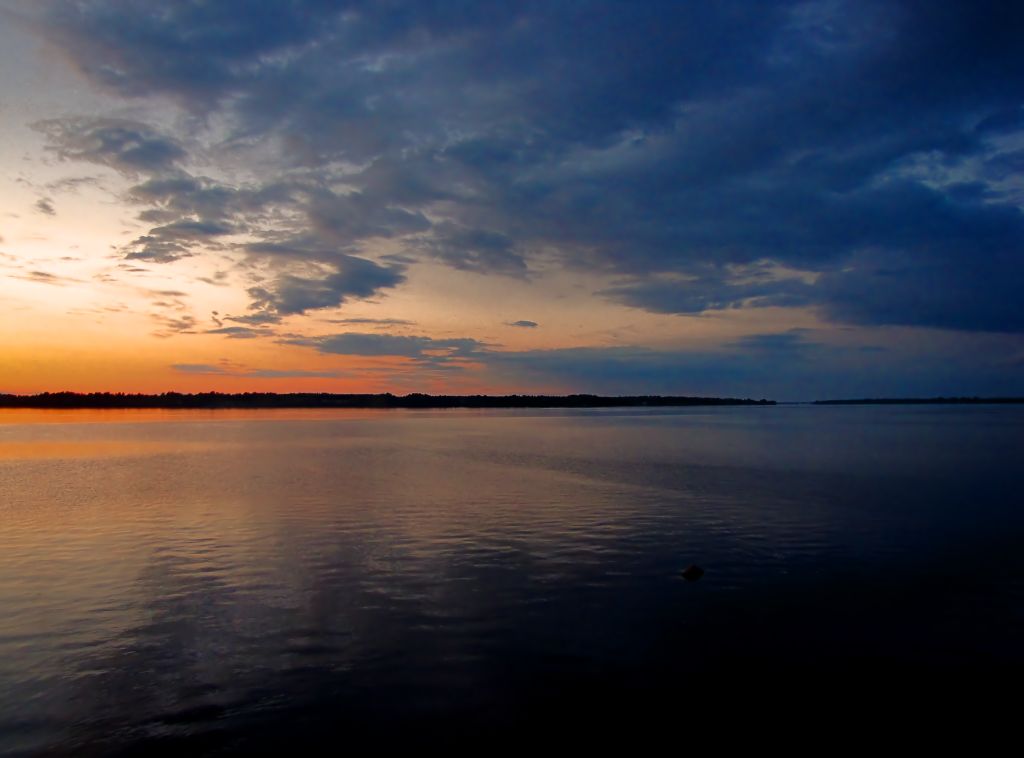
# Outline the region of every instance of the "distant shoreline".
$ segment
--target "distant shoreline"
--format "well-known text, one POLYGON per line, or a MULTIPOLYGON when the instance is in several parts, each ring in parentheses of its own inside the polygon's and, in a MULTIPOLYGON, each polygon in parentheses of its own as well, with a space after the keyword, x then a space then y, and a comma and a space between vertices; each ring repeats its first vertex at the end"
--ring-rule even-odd
POLYGON ((430 395, 417 393, 401 396, 389 394, 273 393, 178 393, 148 394, 59 392, 30 395, 0 394, 0 408, 67 409, 133 409, 300 408, 352 408, 359 409, 388 408, 404 409, 431 408, 582 408, 776 405, 774 400, 672 396, 625 396, 615 397, 580 394, 561 396, 539 395, 430 395))
POLYGON ((1024 404, 1024 397, 997 397, 993 398, 971 397, 935 397, 933 398, 870 398, 856 399, 822 400, 813 401, 813 405, 920 405, 943 404, 1024 404))
POLYGON ((158 394, 57 392, 28 395, 0 394, 0 409, 274 409, 347 408, 351 409, 540 408, 692 407, 803 405, 943 405, 1024 404, 1024 397, 963 397, 838 399, 780 403, 766 399, 647 395, 627 396, 603 396, 587 394, 558 395, 434 395, 415 393, 402 396, 389 393, 367 394, 303 393, 183 393, 171 392, 158 394))

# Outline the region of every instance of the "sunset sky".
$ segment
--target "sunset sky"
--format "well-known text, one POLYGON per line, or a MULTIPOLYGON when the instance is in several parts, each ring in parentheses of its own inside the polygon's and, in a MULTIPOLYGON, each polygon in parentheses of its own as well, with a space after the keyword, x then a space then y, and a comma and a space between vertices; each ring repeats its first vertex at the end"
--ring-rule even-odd
POLYGON ((1024 4, 1003 2, 465 2, 454 0, 201 2, 0 0, 0 392, 79 391, 585 392, 732 395, 800 399, 878 395, 1024 394, 1024 4))

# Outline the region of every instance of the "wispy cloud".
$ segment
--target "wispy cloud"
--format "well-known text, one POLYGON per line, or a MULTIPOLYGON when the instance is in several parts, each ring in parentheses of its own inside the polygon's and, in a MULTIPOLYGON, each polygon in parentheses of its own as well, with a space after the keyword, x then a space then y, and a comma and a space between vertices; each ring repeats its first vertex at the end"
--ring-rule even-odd
POLYGON ((289 344, 310 347, 321 353, 368 357, 397 357, 406 358, 424 364, 438 365, 477 359, 484 355, 490 348, 485 344, 471 338, 437 339, 424 336, 407 336, 354 332, 347 332, 333 335, 287 340, 289 344))
POLYGON ((23 273, 11 275, 15 278, 42 284, 57 286, 66 286, 72 284, 82 284, 82 280, 72 277, 60 275, 45 271, 35 270, 30 270, 23 273))
POLYGON ((238 326, 232 326, 222 327, 224 326, 213 329, 206 330, 206 334, 218 334, 233 339, 250 339, 273 334, 269 330, 238 326))
POLYGON ((303 378, 337 378, 343 376, 342 372, 328 371, 288 370, 270 369, 245 369, 234 367, 206 364, 174 364, 170 367, 178 373, 215 376, 262 379, 303 378))
POLYGON ((404 319, 386 318, 342 318, 338 319, 324 319, 328 323, 354 325, 397 326, 411 326, 416 325, 416 322, 404 319))
POLYGON ((49 150, 62 160, 86 162, 106 166, 125 173, 133 174, 172 169, 187 157, 187 152, 178 141, 141 122, 103 117, 71 117, 38 121, 33 127, 47 137, 49 150))

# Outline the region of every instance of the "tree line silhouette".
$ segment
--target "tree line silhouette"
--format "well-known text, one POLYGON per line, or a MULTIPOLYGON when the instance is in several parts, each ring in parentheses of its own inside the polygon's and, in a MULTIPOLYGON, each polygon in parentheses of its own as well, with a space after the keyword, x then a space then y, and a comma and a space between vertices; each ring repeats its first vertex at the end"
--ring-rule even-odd
POLYGON ((729 398, 647 395, 637 396, 601 396, 586 394, 575 394, 563 396, 543 395, 433 395, 416 393, 400 396, 389 393, 372 394, 294 393, 186 393, 170 392, 155 394, 48 392, 32 395, 0 394, 0 407, 17 408, 326 408, 582 408, 750 405, 774 405, 776 401, 729 398))

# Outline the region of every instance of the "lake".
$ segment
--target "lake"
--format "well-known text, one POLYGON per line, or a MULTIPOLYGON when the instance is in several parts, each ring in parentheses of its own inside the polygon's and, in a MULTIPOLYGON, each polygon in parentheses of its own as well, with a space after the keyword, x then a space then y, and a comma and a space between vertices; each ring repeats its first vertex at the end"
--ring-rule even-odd
POLYGON ((851 730, 880 718, 909 724, 906 701, 996 720, 1016 707, 998 694, 1003 683, 1017 689, 1024 663, 1024 408, 1001 406, 779 406, 580 411, 0 411, 0 754, 223 754, 355 747, 476 749, 551 746, 641 746, 644 740, 711 729, 823 719, 851 730), (706 569, 699 582, 679 576, 689 563, 706 569))

